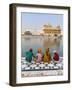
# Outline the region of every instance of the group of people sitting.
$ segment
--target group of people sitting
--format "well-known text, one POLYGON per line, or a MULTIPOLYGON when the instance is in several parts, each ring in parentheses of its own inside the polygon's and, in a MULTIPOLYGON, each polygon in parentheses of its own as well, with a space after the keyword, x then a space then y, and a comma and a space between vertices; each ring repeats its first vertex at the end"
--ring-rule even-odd
POLYGON ((36 55, 33 54, 33 49, 31 48, 30 47, 29 51, 26 52, 26 60, 27 62, 31 62, 33 60, 38 63, 40 63, 42 61, 47 62, 49 64, 51 61, 53 58, 53 60, 55 64, 59 61, 59 55, 56 50, 54 53, 53 57, 52 59, 51 56, 49 48, 46 49, 43 55, 42 53, 42 49, 40 48, 39 47, 36 55))

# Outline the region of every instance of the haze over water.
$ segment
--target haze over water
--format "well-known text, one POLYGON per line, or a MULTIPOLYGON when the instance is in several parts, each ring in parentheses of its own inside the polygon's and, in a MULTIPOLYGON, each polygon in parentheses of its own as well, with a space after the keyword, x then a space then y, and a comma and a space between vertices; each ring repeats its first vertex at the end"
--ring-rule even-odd
POLYGON ((44 53, 46 48, 49 48, 50 50, 50 52, 52 57, 55 49, 59 54, 61 58, 62 56, 63 58, 63 42, 62 37, 56 39, 52 38, 54 39, 49 39, 48 36, 22 36, 21 39, 21 56, 24 57, 25 57, 26 51, 28 51, 30 47, 31 49, 32 47, 34 55, 36 55, 38 48, 42 48, 42 53, 44 53))

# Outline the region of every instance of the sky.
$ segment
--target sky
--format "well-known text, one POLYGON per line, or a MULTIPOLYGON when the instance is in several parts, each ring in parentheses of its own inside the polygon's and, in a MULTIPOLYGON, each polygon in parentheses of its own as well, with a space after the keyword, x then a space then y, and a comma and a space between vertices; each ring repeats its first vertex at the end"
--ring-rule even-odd
POLYGON ((60 26, 62 31, 63 25, 63 15, 61 14, 57 14, 43 13, 32 13, 26 12, 22 12, 21 15, 21 20, 22 32, 26 31, 25 30, 25 28, 30 28, 28 29, 33 28, 35 28, 33 30, 41 31, 43 26, 44 25, 49 23, 53 26, 61 25, 60 26))

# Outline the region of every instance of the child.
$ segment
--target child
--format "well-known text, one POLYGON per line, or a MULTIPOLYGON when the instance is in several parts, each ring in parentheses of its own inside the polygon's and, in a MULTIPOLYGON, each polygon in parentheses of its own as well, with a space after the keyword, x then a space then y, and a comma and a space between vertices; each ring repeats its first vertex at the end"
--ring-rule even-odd
POLYGON ((33 51, 31 47, 29 50, 29 51, 26 52, 26 61, 30 63, 32 61, 34 54, 33 56, 33 51))
POLYGON ((59 59, 59 53, 58 55, 57 51, 54 51, 54 57, 53 55, 54 65, 56 65, 58 63, 59 59))
POLYGON ((45 61, 43 62, 47 62, 50 63, 51 61, 51 57, 50 53, 49 48, 47 48, 44 54, 43 60, 45 61))
POLYGON ((42 49, 40 48, 38 48, 38 52, 36 56, 36 62, 39 63, 42 61, 42 49))

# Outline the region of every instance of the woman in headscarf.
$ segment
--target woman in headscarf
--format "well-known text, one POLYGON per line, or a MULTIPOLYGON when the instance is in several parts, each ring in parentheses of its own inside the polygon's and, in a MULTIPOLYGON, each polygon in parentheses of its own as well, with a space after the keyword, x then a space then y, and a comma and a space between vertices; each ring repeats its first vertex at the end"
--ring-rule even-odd
POLYGON ((46 62, 50 63, 51 61, 51 57, 50 52, 48 47, 45 52, 43 57, 43 61, 46 62))
POLYGON ((38 48, 38 51, 36 57, 36 62, 39 63, 42 61, 42 49, 40 48, 38 48))

